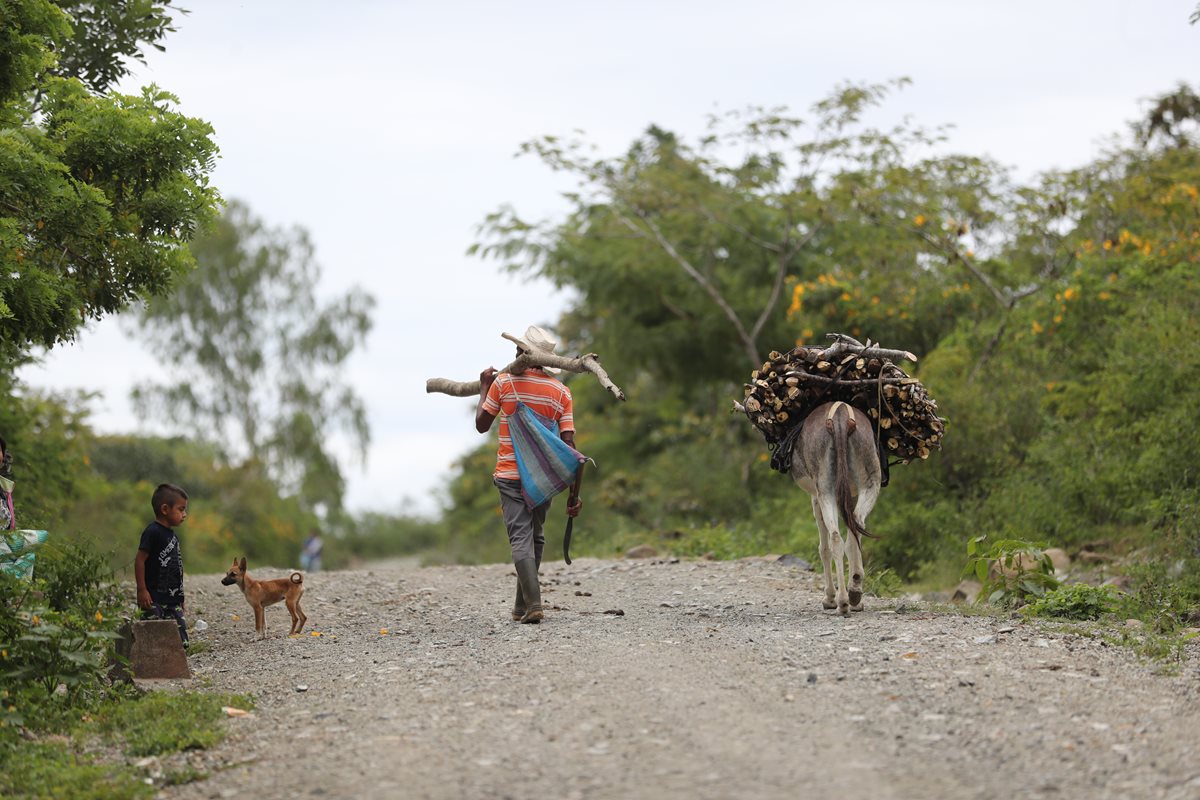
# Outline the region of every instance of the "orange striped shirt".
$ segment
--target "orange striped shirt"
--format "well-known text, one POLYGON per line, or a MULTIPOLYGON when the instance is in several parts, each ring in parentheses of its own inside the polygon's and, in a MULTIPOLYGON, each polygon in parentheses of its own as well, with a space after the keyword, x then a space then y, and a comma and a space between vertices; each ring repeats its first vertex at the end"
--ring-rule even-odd
POLYGON ((517 401, 522 402, 544 417, 558 422, 560 433, 575 430, 573 422, 573 400, 569 389, 562 383, 539 369, 529 369, 520 375, 500 374, 490 387, 482 409, 488 413, 500 416, 498 459, 493 477, 510 480, 519 480, 518 468, 508 428, 507 416, 516 412, 517 401))

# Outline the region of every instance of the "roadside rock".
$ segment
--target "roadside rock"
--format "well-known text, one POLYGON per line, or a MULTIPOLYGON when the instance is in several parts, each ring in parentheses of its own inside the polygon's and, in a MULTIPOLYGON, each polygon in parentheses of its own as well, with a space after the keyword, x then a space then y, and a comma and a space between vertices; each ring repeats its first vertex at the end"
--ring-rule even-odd
POLYGON ((954 603, 961 603, 970 605, 975 603, 982 588, 982 584, 974 580, 964 580, 955 588, 949 600, 954 603))
POLYGON ((1061 574, 1065 574, 1069 569, 1071 565, 1071 559, 1063 549, 1059 548, 1050 548, 1043 551, 1050 560, 1056 573, 1061 574))
POLYGON ((1117 575, 1107 579, 1100 585, 1110 587, 1120 592, 1127 592, 1130 585, 1130 580, 1128 576, 1124 575, 1117 575))

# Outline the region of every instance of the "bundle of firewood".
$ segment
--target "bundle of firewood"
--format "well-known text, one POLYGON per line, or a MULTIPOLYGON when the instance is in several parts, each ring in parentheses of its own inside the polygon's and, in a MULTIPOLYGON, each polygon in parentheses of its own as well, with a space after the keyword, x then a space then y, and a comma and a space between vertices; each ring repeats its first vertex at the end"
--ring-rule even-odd
POLYGON ((872 420, 883 454, 907 463, 914 458, 926 459, 933 449, 939 448, 946 422, 937 415, 937 405, 920 381, 907 375, 895 362, 901 360, 917 361, 911 353, 881 348, 868 341, 865 345, 843 334, 828 334, 836 342, 829 347, 799 346, 785 353, 773 351, 761 367, 751 373, 751 382, 745 384, 745 400, 735 404, 764 435, 769 445, 775 446, 814 409, 824 403, 841 400, 865 412, 872 420))

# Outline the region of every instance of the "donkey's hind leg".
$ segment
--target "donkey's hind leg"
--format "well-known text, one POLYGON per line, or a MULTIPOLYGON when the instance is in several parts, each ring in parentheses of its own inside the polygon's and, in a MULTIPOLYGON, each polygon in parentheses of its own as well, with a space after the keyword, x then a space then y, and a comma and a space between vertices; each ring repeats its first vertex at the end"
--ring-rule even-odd
POLYGON ((823 573, 824 598, 821 605, 826 609, 833 609, 837 607, 835 600, 835 591, 832 572, 832 553, 829 534, 824 522, 817 498, 814 495, 811 499, 813 514, 818 528, 819 538, 819 553, 822 564, 823 573))
POLYGON ((843 615, 849 615, 849 603, 843 570, 844 549, 839 528, 839 519, 836 503, 831 493, 813 501, 814 511, 821 537, 821 555, 825 576, 825 600, 822 606, 828 609, 835 608, 843 615))
MULTIPOLYGON (((848 592, 851 611, 863 611, 862 602, 864 574, 861 539, 848 531, 847 541, 848 557, 850 575, 848 592)), ((867 517, 870 513, 879 495, 880 487, 877 481, 866 481, 861 490, 854 508, 854 514, 861 526, 865 527, 867 517)))
POLYGON ((862 602, 864 570, 860 538, 851 532, 847 532, 846 548, 848 555, 849 583, 848 588, 848 599, 851 611, 859 612, 863 610, 862 602))

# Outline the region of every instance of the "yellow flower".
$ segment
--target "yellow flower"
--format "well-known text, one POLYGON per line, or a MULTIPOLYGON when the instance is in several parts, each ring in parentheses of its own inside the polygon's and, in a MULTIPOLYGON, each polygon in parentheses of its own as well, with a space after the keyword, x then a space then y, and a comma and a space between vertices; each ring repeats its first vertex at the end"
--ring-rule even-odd
POLYGON ((1051 391, 1055 388, 1056 384, 1054 381, 1046 383, 1045 387, 1047 391, 1051 391))
POLYGON ((1115 271, 1109 275, 1107 279, 1108 283, 1115 283, 1118 279, 1118 275, 1115 271))
POLYGON ((1110 299, 1111 295, 1108 291, 1102 291, 1098 293, 1098 298, 1103 301, 1106 301, 1110 299))
POLYGON ((804 340, 811 340, 814 335, 812 328, 807 328, 802 331, 801 336, 804 340))
POLYGON ((1112 249, 1113 245, 1112 241, 1106 239, 1103 244, 1103 249, 1107 251, 1112 249))
POLYGON ((842 301, 847 302, 852 300, 852 295, 848 292, 843 292, 840 298, 842 301))
POLYGON ((1055 324, 1058 324, 1062 322, 1063 318, 1062 314, 1059 314, 1054 316, 1053 320, 1055 324))
POLYGON ((32 625, 36 626, 40 624, 40 619, 38 615, 32 615, 31 620, 32 625))
POLYGON ((1118 242, 1123 245, 1127 243, 1132 239, 1131 235, 1129 231, 1123 229, 1120 233, 1118 238, 1118 242))
POLYGON ((973 258, 974 254, 973 250, 967 250, 965 255, 969 258, 973 258))
MULTIPOLYGON (((8 651, 5 649, 0 649, 0 658, 7 659, 8 657, 8 651)), ((7 697, 7 692, 6 695, 7 697)))
POLYGON ((100 611, 97 611, 94 616, 97 623, 103 622, 104 617, 100 611))
POLYGON ((1039 334, 1044 331, 1043 327, 1038 321, 1034 320, 1031 325, 1032 330, 1034 334, 1039 334))
POLYGON ((1063 294, 1064 299, 1069 300, 1073 299, 1076 296, 1076 292, 1074 288, 1067 288, 1063 294))
POLYGON ((872 305, 876 305, 880 304, 881 300, 879 296, 873 296, 871 299, 871 303, 872 305))
POLYGON ((914 224, 920 227, 924 226, 927 220, 925 216, 921 214, 917 214, 914 218, 914 224))

